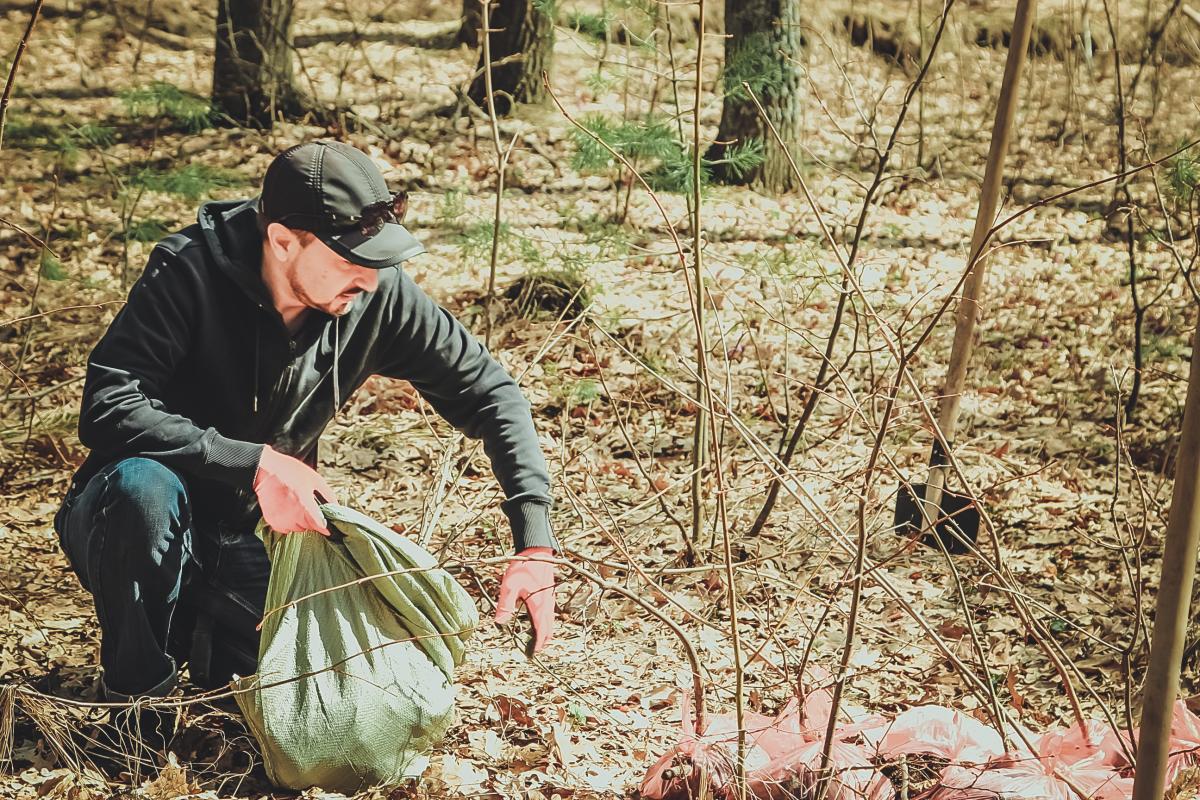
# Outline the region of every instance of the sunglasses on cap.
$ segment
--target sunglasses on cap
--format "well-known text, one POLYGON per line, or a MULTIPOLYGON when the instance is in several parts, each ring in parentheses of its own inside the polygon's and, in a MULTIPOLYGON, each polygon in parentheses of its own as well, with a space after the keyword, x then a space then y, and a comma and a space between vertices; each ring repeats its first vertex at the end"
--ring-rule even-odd
POLYGON ((390 199, 364 206, 358 215, 346 216, 334 212, 323 214, 319 216, 299 213, 286 215, 276 221, 282 224, 316 232, 342 235, 356 231, 365 238, 370 238, 381 232, 386 223, 401 223, 407 211, 408 193, 402 190, 397 192, 390 199), (317 227, 312 229, 310 220, 314 221, 317 227))

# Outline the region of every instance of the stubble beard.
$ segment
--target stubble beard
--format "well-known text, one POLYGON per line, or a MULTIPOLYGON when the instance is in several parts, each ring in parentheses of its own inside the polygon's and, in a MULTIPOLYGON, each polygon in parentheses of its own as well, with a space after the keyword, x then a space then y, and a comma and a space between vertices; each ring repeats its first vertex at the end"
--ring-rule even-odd
POLYGON ((297 272, 294 268, 288 275, 289 286, 293 294, 301 303, 304 307, 324 312, 336 317, 342 316, 349 312, 354 300, 353 296, 347 299, 342 299, 340 295, 329 301, 322 303, 314 300, 298 279, 297 272))

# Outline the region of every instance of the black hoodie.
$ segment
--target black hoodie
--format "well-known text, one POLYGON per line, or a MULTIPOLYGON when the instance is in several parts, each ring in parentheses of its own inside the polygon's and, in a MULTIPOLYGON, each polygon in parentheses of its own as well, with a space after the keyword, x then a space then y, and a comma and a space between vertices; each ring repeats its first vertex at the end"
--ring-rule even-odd
POLYGON ((507 499, 502 506, 510 522, 516 551, 532 545, 558 548, 549 524, 549 477, 526 400, 516 383, 456 319, 430 299, 399 266, 380 271, 377 290, 359 295, 341 318, 311 309, 295 336, 289 334, 261 278, 261 244, 255 200, 205 203, 196 223, 158 243, 127 301, 89 357, 80 418, 80 440, 92 451, 71 482, 72 493, 109 462, 132 456, 151 457, 178 471, 187 481, 194 516, 238 530, 252 529, 260 515, 252 486, 264 442, 315 467, 319 437, 339 406, 373 373, 408 380, 443 418, 469 437, 481 440, 507 499))

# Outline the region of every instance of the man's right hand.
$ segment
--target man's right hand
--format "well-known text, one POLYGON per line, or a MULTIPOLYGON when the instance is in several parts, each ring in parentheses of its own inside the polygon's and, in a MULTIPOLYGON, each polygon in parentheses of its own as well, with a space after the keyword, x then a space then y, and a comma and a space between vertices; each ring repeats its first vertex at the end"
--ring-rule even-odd
POLYGON ((327 501, 336 502, 337 497, 322 477, 302 461, 274 450, 269 445, 264 447, 253 485, 265 523, 277 532, 284 533, 313 530, 330 535, 316 498, 318 494, 327 501))

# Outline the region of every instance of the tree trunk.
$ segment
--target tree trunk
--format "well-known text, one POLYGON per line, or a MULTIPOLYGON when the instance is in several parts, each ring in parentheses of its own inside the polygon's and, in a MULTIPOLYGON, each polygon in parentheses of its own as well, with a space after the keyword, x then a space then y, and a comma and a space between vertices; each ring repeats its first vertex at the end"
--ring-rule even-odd
POLYGON ((458 44, 467 46, 472 49, 478 48, 481 44, 482 15, 481 0, 463 0, 462 9, 462 23, 457 38, 458 44))
POLYGON ((297 118, 305 112, 305 106, 293 83, 290 33, 294 0, 218 0, 218 6, 212 98, 214 106, 239 124, 267 128, 278 118, 297 118))
POLYGON ((794 153, 800 142, 800 102, 801 70, 798 62, 801 50, 800 0, 725 0, 725 30, 724 102, 717 140, 706 156, 711 162, 723 158, 730 146, 756 140, 762 144, 763 158, 761 163, 740 173, 724 163, 713 164, 712 174, 715 181, 749 186, 769 194, 779 194, 794 191, 799 188, 783 150, 778 146, 741 83, 747 81, 783 140, 794 153))
MULTIPOLYGON (((546 95, 541 76, 542 70, 550 70, 554 40, 553 17, 539 9, 534 0, 499 0, 490 14, 490 39, 489 44, 493 64, 492 77, 497 114, 508 114, 514 103, 534 103, 542 101, 546 95)), ((487 104, 482 47, 477 69, 481 72, 473 81, 468 92, 471 101, 485 109, 487 104)))

